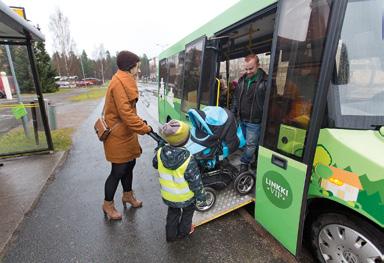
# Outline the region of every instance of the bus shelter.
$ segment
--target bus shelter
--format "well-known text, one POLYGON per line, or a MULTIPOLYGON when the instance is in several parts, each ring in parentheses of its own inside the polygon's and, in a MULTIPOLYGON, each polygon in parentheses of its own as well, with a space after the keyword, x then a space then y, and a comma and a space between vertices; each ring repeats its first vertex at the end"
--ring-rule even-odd
POLYGON ((36 42, 45 40, 44 35, 26 20, 0 1, 0 157, 10 156, 29 153, 46 152, 53 151, 53 146, 47 114, 47 104, 44 100, 38 74, 33 48, 36 42))

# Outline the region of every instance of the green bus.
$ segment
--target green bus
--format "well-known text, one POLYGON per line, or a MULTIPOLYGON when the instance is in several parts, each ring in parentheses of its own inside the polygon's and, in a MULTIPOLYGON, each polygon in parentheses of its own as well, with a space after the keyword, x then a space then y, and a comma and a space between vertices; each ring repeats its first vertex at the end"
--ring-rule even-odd
POLYGON ((257 165, 255 195, 255 220, 293 254, 297 256, 304 242, 310 242, 317 259, 322 262, 384 262, 384 34, 384 0, 242 0, 161 53, 159 57, 159 89, 158 99, 159 121, 163 123, 171 119, 187 120, 186 113, 189 108, 201 108, 207 105, 217 105, 220 91, 217 78, 219 74, 224 74, 227 83, 241 76, 232 76, 239 59, 251 54, 257 54, 263 58, 268 76, 268 89, 265 103, 257 165))

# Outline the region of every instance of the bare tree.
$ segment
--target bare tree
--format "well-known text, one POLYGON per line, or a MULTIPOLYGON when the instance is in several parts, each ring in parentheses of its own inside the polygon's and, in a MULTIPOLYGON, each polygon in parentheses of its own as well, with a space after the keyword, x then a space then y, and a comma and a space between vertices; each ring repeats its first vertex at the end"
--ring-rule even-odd
POLYGON ((97 64, 99 64, 100 68, 101 77, 102 79, 102 83, 106 82, 105 81, 104 72, 104 63, 106 55, 106 51, 103 44, 101 44, 95 49, 94 54, 94 56, 96 60, 97 64))
POLYGON ((82 76, 81 66, 79 57, 72 51, 69 54, 68 60, 69 68, 69 74, 72 76, 82 76))
POLYGON ((53 35, 53 49, 58 52, 62 56, 60 56, 64 61, 65 72, 68 76, 71 66, 71 61, 69 60, 70 54, 74 49, 74 41, 71 36, 69 26, 70 23, 68 19, 58 7, 54 14, 50 16, 49 29, 53 35))
POLYGON ((63 66, 61 64, 62 60, 59 53, 56 50, 52 56, 52 60, 53 64, 57 71, 60 76, 62 75, 62 70, 63 66))

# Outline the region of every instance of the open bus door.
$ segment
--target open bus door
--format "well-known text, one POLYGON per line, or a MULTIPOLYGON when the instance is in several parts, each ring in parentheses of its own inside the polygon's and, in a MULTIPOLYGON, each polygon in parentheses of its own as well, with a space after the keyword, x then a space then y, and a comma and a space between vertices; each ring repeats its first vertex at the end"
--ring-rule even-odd
POLYGON ((316 145, 325 109, 328 88, 333 67, 338 38, 340 34, 340 25, 343 18, 346 6, 346 1, 337 1, 317 0, 309 1, 283 0, 279 3, 272 47, 271 62, 268 84, 268 90, 264 107, 263 126, 258 156, 255 215, 256 220, 294 255, 300 252, 305 214, 307 191, 312 170, 312 164, 316 145))
POLYGON ((183 94, 181 104, 181 114, 180 119, 184 121, 188 119, 187 111, 192 108, 196 108, 200 109, 205 106, 212 105, 216 94, 212 88, 215 84, 215 79, 217 68, 217 61, 218 51, 217 49, 218 41, 214 39, 209 41, 205 36, 195 40, 192 42, 186 45, 185 49, 183 94))
POLYGON ((198 108, 198 97, 201 84, 202 86, 203 63, 206 38, 205 36, 197 39, 186 45, 185 49, 184 66, 184 74, 183 91, 181 105, 181 113, 180 120, 187 121, 188 116, 187 111, 191 108, 198 108))

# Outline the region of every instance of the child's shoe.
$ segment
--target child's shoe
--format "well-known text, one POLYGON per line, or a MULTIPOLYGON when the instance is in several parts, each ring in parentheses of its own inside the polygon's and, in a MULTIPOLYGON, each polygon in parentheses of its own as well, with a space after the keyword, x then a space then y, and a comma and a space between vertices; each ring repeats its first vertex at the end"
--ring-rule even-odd
POLYGON ((192 223, 191 228, 189 234, 190 236, 195 230, 195 225, 193 224, 192 223))

